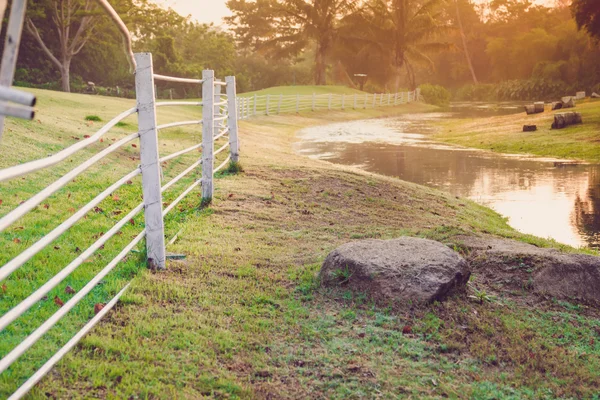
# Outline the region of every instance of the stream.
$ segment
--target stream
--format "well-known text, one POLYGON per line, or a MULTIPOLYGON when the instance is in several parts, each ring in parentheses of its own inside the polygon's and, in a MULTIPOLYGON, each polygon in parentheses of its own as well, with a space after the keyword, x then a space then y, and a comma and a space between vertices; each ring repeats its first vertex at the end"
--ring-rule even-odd
POLYGON ((457 104, 448 112, 413 114, 392 118, 354 121, 307 128, 300 132, 296 150, 303 155, 340 164, 356 166, 365 170, 440 189, 457 196, 465 197, 492 208, 507 218, 510 225, 521 232, 554 239, 559 242, 577 247, 600 248, 600 165, 565 163, 559 160, 493 153, 485 151, 455 147, 436 142, 430 138, 433 128, 431 122, 443 119, 498 115, 521 112, 522 108, 516 105, 457 104))

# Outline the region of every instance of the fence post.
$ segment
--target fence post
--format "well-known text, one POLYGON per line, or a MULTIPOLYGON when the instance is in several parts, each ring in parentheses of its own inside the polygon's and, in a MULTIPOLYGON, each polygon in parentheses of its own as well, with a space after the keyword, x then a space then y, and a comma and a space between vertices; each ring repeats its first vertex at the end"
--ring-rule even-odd
POLYGON ((317 94, 313 93, 312 98, 312 111, 315 111, 316 105, 316 95, 317 94))
POLYGON ((357 96, 355 93, 354 98, 353 110, 354 109, 358 108, 357 107, 357 96))
POLYGON ((342 100, 341 109, 344 110, 345 108, 345 96, 346 95, 342 94, 342 100))
POLYGON ((364 108, 365 109, 367 108, 368 94, 369 93, 365 94, 364 105, 363 109, 364 108))
POLYGON ((280 94, 278 103, 277 114, 280 114, 281 110, 281 107, 283 98, 283 94, 280 94))
POLYGON ((395 94, 394 103, 395 107, 398 103, 398 94, 397 92, 395 94))
POLYGON ((214 71, 210 70, 204 70, 202 74, 203 81, 202 88, 203 119, 202 150, 202 202, 206 204, 212 202, 213 192, 214 146, 213 134, 214 130, 214 98, 215 94, 214 77, 214 71))
POLYGON ((146 236, 147 257, 148 267, 152 269, 164 269, 166 265, 164 233, 164 223, 162 213, 161 176, 158 147, 158 136, 156 115, 152 55, 148 53, 136 53, 135 58, 137 66, 135 75, 136 97, 138 113, 138 128, 140 139, 140 152, 146 236))
POLYGON ((257 110, 257 96, 258 95, 254 94, 253 105, 253 115, 256 116, 257 110))
POLYGON ((388 93, 388 100, 387 105, 389 106, 391 103, 391 93, 388 93))
POLYGON ((376 99, 377 95, 375 92, 373 95, 373 108, 377 107, 376 106, 376 99))
POLYGON ((332 94, 329 94, 328 103, 328 110, 331 111, 332 105, 332 94))
POLYGON ((231 158, 232 162, 239 162, 239 151, 238 128, 238 118, 237 111, 234 106, 236 101, 236 83, 235 76, 229 76, 224 79, 227 84, 226 91, 228 98, 228 109, 229 111, 227 120, 229 132, 229 142, 231 158))
POLYGON ((248 98, 250 97, 246 98, 246 118, 247 120, 250 116, 250 98, 248 98))
POLYGON ((270 96, 268 93, 266 96, 266 114, 268 117, 269 113, 269 104, 270 96))
POLYGON ((296 113, 299 113, 299 96, 297 93, 296 98, 296 113))
MULTIPOLYGON (((222 90, 220 85, 215 85, 214 92, 214 117, 217 118, 221 116, 221 106, 217 105, 215 105, 221 102, 221 92, 222 90)), ((222 121, 218 121, 214 123, 214 136, 217 136, 220 132, 221 127, 225 123, 222 121)))

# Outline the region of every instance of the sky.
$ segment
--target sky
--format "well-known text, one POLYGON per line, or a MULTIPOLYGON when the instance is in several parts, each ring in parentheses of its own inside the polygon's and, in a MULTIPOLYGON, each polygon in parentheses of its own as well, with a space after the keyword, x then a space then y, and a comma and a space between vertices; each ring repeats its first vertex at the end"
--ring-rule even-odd
MULTIPOLYGON (((182 15, 186 16, 189 15, 194 19, 202 23, 213 23, 218 26, 223 24, 222 18, 231 14, 225 4, 227 0, 152 0, 163 7, 170 7, 182 15)), ((535 3, 542 4, 553 4, 554 0, 534 0, 535 3)), ((475 0, 479 3, 485 2, 490 0, 475 0)))
POLYGON ((222 18, 231 14, 225 4, 227 0, 154 0, 154 2, 164 7, 171 7, 180 14, 185 16, 190 15, 199 22, 204 23, 213 23, 218 26, 223 24, 222 18))

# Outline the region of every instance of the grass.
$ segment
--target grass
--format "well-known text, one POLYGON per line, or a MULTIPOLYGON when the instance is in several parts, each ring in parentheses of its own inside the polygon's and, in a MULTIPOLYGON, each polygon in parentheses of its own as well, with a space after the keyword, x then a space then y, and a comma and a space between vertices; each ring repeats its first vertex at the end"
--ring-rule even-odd
POLYGON ((545 113, 528 115, 524 112, 519 114, 493 117, 482 119, 470 119, 445 121, 438 124, 440 129, 433 137, 438 140, 453 144, 469 147, 491 150, 495 152, 518 154, 524 153, 533 155, 585 161, 596 163, 600 162, 600 101, 596 100, 579 101, 575 109, 551 111, 547 105, 545 113), (569 111, 580 112, 584 123, 559 130, 550 129, 554 114, 569 111), (538 130, 534 132, 521 132, 524 124, 536 124, 538 130))
POLYGON ((239 95, 246 97, 254 95, 281 95, 279 94, 288 95, 298 95, 327 94, 337 94, 339 95, 344 94, 349 95, 360 94, 364 95, 366 92, 344 86, 322 85, 324 86, 305 86, 299 85, 301 86, 278 86, 251 92, 243 93, 239 95))
MULTIPOLYGON (((362 397, 453 398, 523 398, 594 397, 600 382, 600 324, 597 312, 583 305, 542 299, 516 298, 501 294, 491 302, 468 298, 469 292, 443 303, 403 312, 375 306, 364 294, 320 288, 316 275, 325 256, 339 244, 366 237, 388 238, 409 235, 433 238, 460 249, 454 238, 463 233, 484 233, 524 240, 544 247, 556 244, 516 232, 496 213, 472 202, 430 188, 298 156, 291 148, 301 127, 344 120, 423 111, 427 106, 413 104, 395 108, 266 117, 241 122, 241 157, 244 173, 219 175, 214 198, 209 208, 198 208, 199 197, 191 194, 167 221, 167 237, 180 232, 170 251, 188 256, 184 261, 171 261, 166 272, 150 272, 133 256, 106 280, 80 312, 71 313, 63 323, 0 378, 0 397, 5 397, 91 316, 93 302, 105 302, 133 275, 135 280, 119 305, 33 389, 30 398, 202 398, 358 398, 362 397)), ((41 124, 11 121, 0 152, 10 158, 4 165, 45 155, 47 142, 87 134, 98 127, 81 123, 86 110, 94 106, 103 120, 131 105, 120 99, 69 95, 39 91, 41 124)), ((45 217, 51 221, 68 212, 66 202, 80 203, 101 185, 100 176, 110 181, 137 164, 128 158, 134 149, 128 148, 118 158, 67 188, 78 200, 59 195, 49 208, 36 211, 36 217, 19 223, 25 229, 6 232, 1 244, 9 249, 3 261, 16 252, 11 235, 23 235, 29 224, 35 227, 27 235, 40 235, 48 225, 35 226, 45 217)), ((111 198, 100 213, 92 214, 77 234, 27 264, 31 286, 72 256, 63 251, 74 240, 88 241, 94 224, 99 224, 116 209, 111 198)), ((48 301, 27 315, 13 331, 1 333, 0 356, 35 324, 53 304, 48 301)), ((2 186, 2 196, 11 191, 0 211, 1 215, 52 177, 38 176, 18 181, 17 188, 2 186)), ((173 151, 183 147, 193 131, 172 131, 161 137, 161 147, 173 151)), ((83 265, 81 280, 70 284, 76 289, 121 243, 111 241, 102 260, 83 265)), ((22 283, 12 279, 10 289, 1 294, 2 311, 27 292, 13 294, 22 283)), ((125 188, 133 194, 118 193, 120 209, 139 202, 139 184, 125 188)), ((161 120, 188 116, 193 110, 161 110, 161 120)), ((489 288, 478 282, 477 290, 487 298, 489 288)), ((164 167, 167 177, 184 166, 164 167)), ((130 132, 115 130, 116 137, 130 132)))

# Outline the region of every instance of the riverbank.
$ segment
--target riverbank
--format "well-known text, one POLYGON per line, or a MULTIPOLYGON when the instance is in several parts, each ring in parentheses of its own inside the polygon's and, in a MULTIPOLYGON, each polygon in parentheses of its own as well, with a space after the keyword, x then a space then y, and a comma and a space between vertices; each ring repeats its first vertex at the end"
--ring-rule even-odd
MULTIPOLYGON (((550 242, 515 232, 499 214, 472 202, 436 190, 390 178, 303 157, 292 151, 298 129, 334 122, 428 111, 429 106, 413 104, 394 108, 325 113, 321 112, 256 118, 241 123, 242 162, 246 172, 235 176, 222 175, 216 182, 215 200, 209 209, 197 210, 198 197, 190 195, 167 225, 168 237, 181 230, 170 251, 187 255, 185 261, 171 262, 165 272, 152 273, 141 266, 123 300, 35 389, 32 397, 167 398, 346 398, 379 396, 489 398, 591 397, 597 387, 600 365, 600 324, 593 311, 580 304, 503 293, 496 293, 488 283, 477 281, 468 294, 485 294, 483 303, 462 295, 441 304, 399 312, 374 306, 366 297, 347 292, 336 294, 320 288, 315 276, 325 256, 340 243, 365 238, 391 238, 406 234, 440 240, 460 250, 460 234, 487 234, 518 239, 544 246, 553 246, 550 242)), ((83 120, 85 111, 69 108, 73 121, 62 122, 62 136, 78 129, 74 122, 83 120)), ((8 394, 22 376, 2 374, 0 395, 8 394)), ((41 351, 26 359, 19 370, 23 374, 40 363, 41 351)), ((179 143, 189 132, 179 130, 163 138, 168 147, 179 143)), ((123 280, 113 280, 104 295, 107 299, 123 280)), ((53 120, 42 115, 43 126, 53 120)), ((57 344, 46 342, 46 351, 57 344)))
POLYGON ((547 104, 545 113, 528 115, 524 112, 510 115, 471 119, 455 119, 436 123, 440 130, 431 137, 439 141, 462 146, 490 150, 495 152, 513 154, 527 154, 573 160, 580 160, 595 163, 600 163, 600 100, 593 99, 578 102, 576 108, 565 110, 551 111, 547 104), (559 130, 550 130, 554 113, 573 111, 580 112, 584 123, 559 130), (522 127, 527 124, 533 124, 537 125, 538 130, 534 132, 522 132, 522 127))

